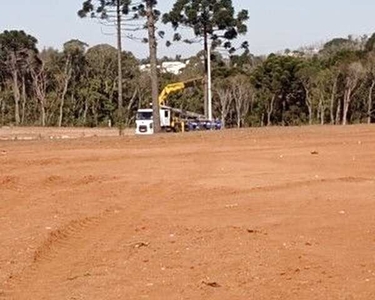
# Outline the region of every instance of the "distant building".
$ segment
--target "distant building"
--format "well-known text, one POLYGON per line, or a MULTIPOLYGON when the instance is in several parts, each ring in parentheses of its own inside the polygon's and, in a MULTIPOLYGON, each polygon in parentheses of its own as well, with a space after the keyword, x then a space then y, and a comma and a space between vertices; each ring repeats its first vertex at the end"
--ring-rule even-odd
POLYGON ((171 73, 175 75, 176 75, 180 74, 183 69, 186 68, 186 64, 182 62, 174 61, 176 62, 163 62, 162 64, 162 68, 163 72, 167 73, 171 73))
MULTIPOLYGON (((187 63, 175 61, 170 61, 172 62, 163 62, 161 65, 161 71, 164 73, 170 73, 178 76, 185 67, 186 69, 187 63)), ((140 66, 140 70, 143 71, 149 71, 150 69, 150 64, 145 64, 140 66)), ((158 67, 160 70, 160 65, 158 67)))
POLYGON ((321 47, 315 46, 311 46, 309 47, 302 47, 297 50, 293 50, 287 49, 281 52, 280 50, 279 54, 282 55, 293 57, 311 57, 320 53, 321 47))

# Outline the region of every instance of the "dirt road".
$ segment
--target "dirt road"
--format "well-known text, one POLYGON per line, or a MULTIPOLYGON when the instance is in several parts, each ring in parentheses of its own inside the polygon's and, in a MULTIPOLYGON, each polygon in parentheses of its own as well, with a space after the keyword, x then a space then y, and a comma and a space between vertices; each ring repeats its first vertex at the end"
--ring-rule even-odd
POLYGON ((93 138, 73 140, 7 141, 0 142, 0 299, 195 299, 265 300, 280 299, 327 299, 334 300, 375 299, 375 127, 354 126, 350 127, 329 127, 281 128, 158 136, 154 137, 93 138))

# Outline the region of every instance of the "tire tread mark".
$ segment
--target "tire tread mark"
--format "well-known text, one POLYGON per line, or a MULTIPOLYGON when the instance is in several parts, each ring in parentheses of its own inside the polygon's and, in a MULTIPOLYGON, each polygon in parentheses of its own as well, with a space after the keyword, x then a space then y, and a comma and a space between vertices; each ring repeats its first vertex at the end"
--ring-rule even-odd
POLYGON ((98 226, 103 220, 111 216, 115 210, 113 209, 107 209, 96 216, 89 217, 85 217, 71 221, 57 229, 50 232, 48 236, 34 252, 31 263, 24 268, 20 273, 10 276, 3 285, 2 289, 0 285, 0 300, 16 299, 12 296, 18 285, 29 282, 34 278, 38 271, 39 265, 45 262, 52 262, 60 250, 67 249, 71 246, 74 241, 83 237, 88 229, 98 226))

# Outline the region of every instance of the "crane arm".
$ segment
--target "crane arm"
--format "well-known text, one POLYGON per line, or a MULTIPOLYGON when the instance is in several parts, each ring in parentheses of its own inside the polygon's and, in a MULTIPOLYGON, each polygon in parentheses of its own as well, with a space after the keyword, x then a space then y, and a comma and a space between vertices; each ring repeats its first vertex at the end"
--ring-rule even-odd
POLYGON ((166 101, 168 97, 171 93, 174 93, 183 90, 190 85, 195 82, 204 79, 200 77, 201 78, 197 78, 186 81, 169 84, 163 89, 159 96, 159 104, 160 106, 164 106, 166 105, 166 101))
POLYGON ((166 104, 166 100, 171 93, 180 91, 184 89, 185 89, 185 84, 182 82, 176 82, 178 83, 169 84, 163 89, 159 96, 159 105, 161 106, 165 106, 166 104))

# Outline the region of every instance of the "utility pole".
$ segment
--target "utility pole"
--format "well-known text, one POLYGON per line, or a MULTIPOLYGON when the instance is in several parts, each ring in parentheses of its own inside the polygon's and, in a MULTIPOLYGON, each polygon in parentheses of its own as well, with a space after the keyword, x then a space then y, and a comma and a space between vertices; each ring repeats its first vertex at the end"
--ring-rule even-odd
POLYGON ((205 118, 208 118, 208 35, 206 29, 204 28, 204 72, 204 114, 205 118))
POLYGON ((208 64, 207 62, 208 68, 207 72, 208 74, 208 82, 207 86, 208 90, 207 92, 208 98, 208 118, 211 122, 213 118, 212 113, 212 82, 211 63, 211 42, 208 43, 207 52, 207 58, 208 64))
POLYGON ((123 121, 124 123, 123 116, 123 89, 122 85, 123 81, 122 70, 122 31, 121 20, 122 22, 121 13, 121 0, 116 0, 116 4, 117 34, 117 40, 118 62, 118 119, 120 134, 121 136, 123 133, 123 121))

